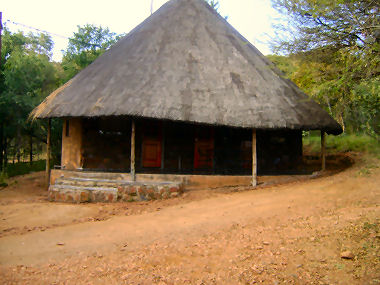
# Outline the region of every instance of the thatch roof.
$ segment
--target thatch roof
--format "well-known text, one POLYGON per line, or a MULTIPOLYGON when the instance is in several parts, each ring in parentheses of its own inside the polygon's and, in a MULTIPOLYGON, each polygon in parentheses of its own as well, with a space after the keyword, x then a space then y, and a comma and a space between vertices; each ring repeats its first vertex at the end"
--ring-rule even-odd
POLYGON ((91 64, 74 77, 71 83, 52 98, 35 109, 33 115, 40 118, 57 117, 134 116, 259 129, 322 129, 331 133, 341 133, 341 127, 316 103, 307 96, 294 84, 283 77, 280 71, 203 0, 172 0, 163 6, 91 64))

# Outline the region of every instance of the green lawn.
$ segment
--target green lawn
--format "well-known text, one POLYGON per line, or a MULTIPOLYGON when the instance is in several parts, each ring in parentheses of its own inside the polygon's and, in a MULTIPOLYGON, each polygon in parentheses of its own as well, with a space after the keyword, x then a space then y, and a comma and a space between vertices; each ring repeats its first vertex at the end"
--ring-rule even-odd
POLYGON ((1 172, 0 175, 0 187, 5 186, 7 186, 7 179, 14 176, 27 174, 31 172, 42 171, 45 169, 45 160, 37 160, 39 161, 34 161, 32 165, 31 166, 29 162, 21 162, 12 164, 12 163, 8 164, 7 167, 6 171, 1 172))
MULTIPOLYGON (((343 134, 338 136, 330 135, 326 136, 326 150, 328 153, 345 152, 351 151, 367 153, 375 156, 380 159, 380 142, 376 139, 367 135, 362 134, 356 135, 351 135, 343 134)), ((320 137, 319 132, 311 132, 310 135, 305 135, 303 138, 303 144, 305 149, 311 152, 320 152, 320 137)))

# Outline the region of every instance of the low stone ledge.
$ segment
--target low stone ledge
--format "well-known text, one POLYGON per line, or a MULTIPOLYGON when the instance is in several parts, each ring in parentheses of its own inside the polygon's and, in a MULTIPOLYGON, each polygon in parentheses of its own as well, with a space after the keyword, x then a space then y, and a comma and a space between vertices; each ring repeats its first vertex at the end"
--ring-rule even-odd
POLYGON ((118 197, 116 189, 112 191, 108 190, 79 190, 63 189, 61 188, 57 189, 53 187, 50 187, 48 193, 48 201, 65 202, 74 203, 97 202, 116 202, 118 197))
POLYGON ((172 197, 176 197, 182 193, 183 193, 183 187, 181 183, 169 183, 153 184, 135 183, 137 184, 126 185, 122 185, 118 186, 118 199, 121 201, 142 201, 163 199, 167 199, 172 197), (170 194, 177 193, 174 195, 170 194))
POLYGON ((117 186, 115 189, 109 188, 105 189, 99 188, 95 188, 91 189, 87 187, 67 186, 67 187, 60 185, 52 185, 49 187, 48 196, 49 201, 75 203, 98 202, 114 202, 121 201, 125 202, 140 201, 145 201, 163 199, 167 199, 177 197, 183 192, 183 185, 180 183, 147 183, 135 182, 137 183, 130 182, 130 183, 117 186))

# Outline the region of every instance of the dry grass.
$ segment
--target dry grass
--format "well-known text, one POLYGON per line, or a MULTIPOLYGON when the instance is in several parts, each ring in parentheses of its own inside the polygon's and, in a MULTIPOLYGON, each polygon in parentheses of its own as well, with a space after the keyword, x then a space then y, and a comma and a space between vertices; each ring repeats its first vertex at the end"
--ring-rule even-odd
MULTIPOLYGON (((57 89, 48 96, 45 99, 45 100, 30 113, 29 118, 30 120, 34 120, 37 118, 41 117, 41 115, 45 112, 56 97, 58 95, 67 87, 71 85, 72 80, 70 80, 57 89)), ((46 113, 42 116, 44 117, 48 115, 50 113, 46 113)))

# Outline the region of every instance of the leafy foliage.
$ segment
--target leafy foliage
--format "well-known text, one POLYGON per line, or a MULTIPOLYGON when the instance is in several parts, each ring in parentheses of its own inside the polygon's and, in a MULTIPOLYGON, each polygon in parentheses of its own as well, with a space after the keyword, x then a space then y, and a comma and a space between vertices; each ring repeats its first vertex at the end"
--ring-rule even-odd
POLYGON ((56 65, 50 61, 51 52, 53 43, 49 35, 45 34, 34 34, 30 33, 26 35, 21 32, 16 33, 12 33, 5 28, 3 36, 2 59, 0 83, 0 114, 1 138, 0 142, 1 166, 6 165, 8 160, 7 155, 10 149, 15 150, 14 154, 20 160, 21 149, 30 145, 30 141, 34 139, 35 141, 40 142, 44 140, 44 135, 41 122, 28 122, 27 118, 32 109, 44 99, 50 92, 56 88, 59 80, 56 65))
POLYGON ((273 49, 277 52, 287 53, 287 57, 276 56, 272 58, 286 74, 308 94, 324 106, 341 124, 347 132, 357 132, 364 131, 373 136, 379 136, 380 130, 380 99, 379 86, 380 64, 380 28, 379 7, 375 1, 335 0, 272 0, 273 4, 289 21, 290 25, 281 23, 276 26, 280 34, 274 42, 273 49))
POLYGON ((4 187, 8 186, 8 181, 7 183, 8 177, 7 173, 3 172, 5 171, 1 171, 0 174, 0 187, 4 187))
MULTIPOLYGON (((327 153, 346 152, 352 151, 357 152, 362 152, 367 153, 380 159, 380 146, 377 140, 374 138, 364 134, 359 135, 353 134, 342 134, 338 136, 330 135, 326 136, 327 153)), ((305 148, 314 153, 320 153, 320 136, 318 131, 317 133, 309 132, 311 133, 303 137, 303 144, 305 148)))
POLYGON ((282 50, 287 50, 293 52, 307 51, 323 47, 331 47, 337 50, 342 48, 351 47, 356 47, 365 48, 371 46, 376 43, 379 44, 380 37, 379 27, 380 21, 379 16, 379 6, 376 1, 368 0, 363 0, 359 1, 355 0, 272 0, 273 6, 286 17, 290 24, 293 33, 287 33, 287 38, 280 41, 281 45, 276 46, 282 50))
POLYGON ((74 76, 81 70, 91 63, 102 54, 118 40, 123 36, 112 32, 107 28, 99 27, 88 24, 82 27, 78 25, 78 31, 74 33, 73 37, 69 39, 69 44, 62 61, 62 65, 65 75, 64 82, 70 79, 74 76))
MULTIPOLYGON (((31 111, 50 93, 93 61, 121 37, 109 31, 109 29, 90 25, 82 27, 78 26, 78 30, 70 40, 62 63, 56 63, 51 61, 53 42, 49 35, 42 33, 35 34, 31 33, 25 34, 21 32, 13 33, 5 28, 2 38, 3 43, 1 56, 0 89, 0 170, 4 168, 3 173, 12 176, 13 165, 6 166, 9 159, 18 161, 23 165, 22 169, 28 169, 34 166, 36 162, 27 167, 21 161, 28 151, 33 158, 33 152, 42 152, 43 146, 46 142, 47 122, 43 120, 29 121, 28 117, 31 111)), ((62 124, 60 120, 52 120, 51 131, 52 155, 53 163, 59 163, 60 157, 62 124)), ((41 161, 37 165, 41 166, 41 161)))
POLYGON ((37 160, 39 161, 35 161, 31 166, 29 162, 21 162, 13 164, 10 164, 7 169, 7 177, 11 178, 15 176, 27 174, 32 172, 43 171, 45 168, 46 161, 44 160, 37 160))

